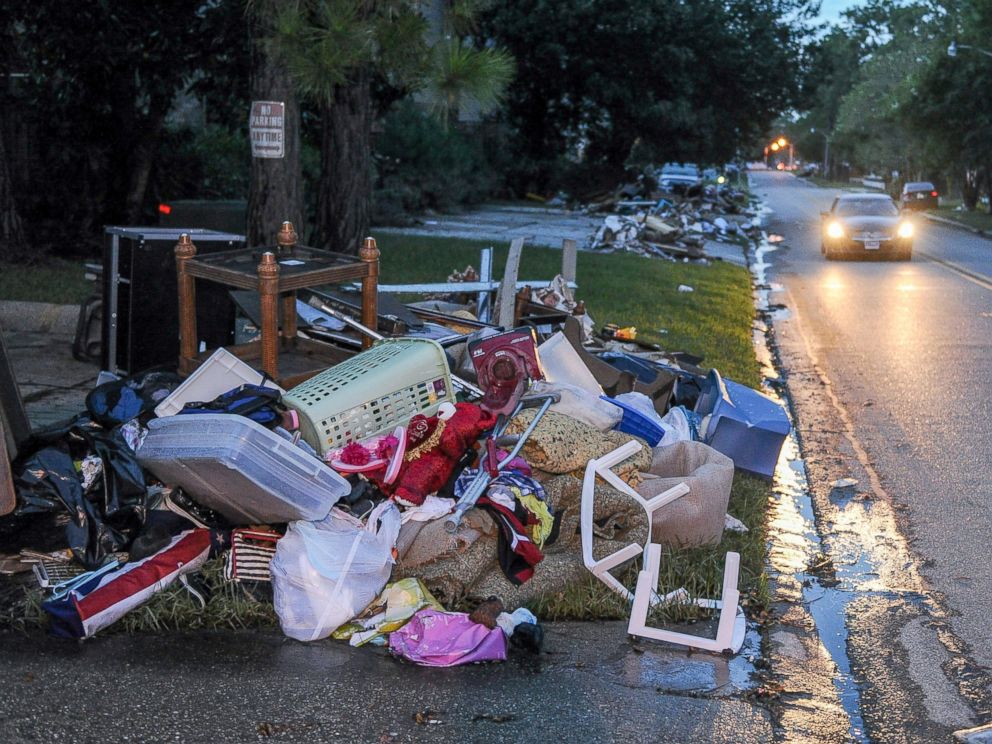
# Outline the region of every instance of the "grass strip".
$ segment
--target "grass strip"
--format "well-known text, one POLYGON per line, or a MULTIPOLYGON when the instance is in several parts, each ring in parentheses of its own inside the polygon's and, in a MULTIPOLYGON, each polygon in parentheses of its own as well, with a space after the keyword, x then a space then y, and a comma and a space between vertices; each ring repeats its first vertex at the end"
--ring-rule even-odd
POLYGON ((79 304, 90 295, 99 291, 99 285, 84 278, 84 262, 52 258, 47 258, 36 264, 25 265, 0 261, 0 300, 44 302, 59 304, 79 304))

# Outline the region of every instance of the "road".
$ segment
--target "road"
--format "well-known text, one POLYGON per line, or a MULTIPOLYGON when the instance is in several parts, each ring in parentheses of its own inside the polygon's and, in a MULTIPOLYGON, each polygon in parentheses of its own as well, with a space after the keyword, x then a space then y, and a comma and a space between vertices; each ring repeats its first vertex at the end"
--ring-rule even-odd
POLYGON ((989 721, 992 655, 992 563, 987 558, 992 530, 992 374, 992 241, 920 220, 913 262, 826 262, 819 252, 819 211, 828 208, 835 192, 812 187, 787 173, 752 173, 754 186, 772 210, 767 229, 785 238, 769 259, 770 302, 783 305, 773 320, 775 341, 792 400, 812 488, 817 525, 845 597, 838 610, 843 615, 848 669, 861 694, 857 712, 867 740, 876 741, 940 741, 955 729, 989 721), (834 481, 849 476, 860 481, 854 489, 834 488, 834 481))

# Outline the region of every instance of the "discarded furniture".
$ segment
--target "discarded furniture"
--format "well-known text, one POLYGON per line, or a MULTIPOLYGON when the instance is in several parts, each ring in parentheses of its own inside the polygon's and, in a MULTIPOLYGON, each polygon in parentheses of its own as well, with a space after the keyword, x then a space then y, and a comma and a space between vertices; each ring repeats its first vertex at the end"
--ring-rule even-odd
POLYGON ((791 428, 789 419, 783 407, 776 401, 756 390, 723 378, 714 368, 708 374, 694 409, 702 417, 709 417, 702 437, 705 443, 730 457, 737 468, 765 478, 773 476, 782 445, 791 428))
MULTIPOLYGON (((105 232, 102 267, 99 278, 102 283, 101 321, 102 327, 101 368, 115 373, 134 374, 155 366, 174 363, 180 351, 177 328, 181 311, 175 300, 177 281, 174 248, 181 235, 186 234, 195 243, 199 258, 246 248, 244 235, 185 228, 107 226, 105 232)), ((199 307, 194 307, 196 318, 192 347, 197 348, 202 340, 209 347, 226 346, 231 343, 235 309, 225 289, 219 286, 201 287, 199 307)))
MULTIPOLYGON (((245 249, 198 257, 196 247, 188 234, 181 236, 175 248, 179 302, 180 374, 190 374, 198 365, 196 302, 196 278, 254 292, 260 295, 261 344, 234 345, 227 350, 246 360, 260 357, 262 370, 286 386, 306 378, 316 370, 339 361, 330 346, 298 337, 296 317, 296 290, 360 279, 362 291, 362 322, 373 329, 377 323, 377 290, 379 266, 379 251, 373 238, 366 238, 357 258, 297 245, 295 228, 285 221, 277 238, 277 246, 271 249, 245 249), (285 355, 298 364, 280 364, 280 355, 285 355), (278 305, 282 302, 282 331, 280 339, 278 305)), ((372 344, 371 339, 362 339, 366 348, 372 344)))
POLYGON ((633 440, 600 458, 591 460, 587 464, 583 481, 580 524, 583 560, 589 571, 612 590, 630 601, 635 597, 609 571, 640 554, 645 555, 651 539, 653 516, 657 510, 688 493, 690 488, 684 484, 679 484, 650 499, 645 499, 609 469, 622 462, 641 449, 643 445, 637 441, 633 440), (643 546, 633 543, 610 555, 598 560, 594 558, 592 549, 593 529, 593 502, 596 476, 603 478, 610 486, 632 498, 644 508, 648 518, 648 542, 643 546))
POLYGON ((648 547, 644 568, 639 572, 628 627, 628 634, 718 653, 729 651, 736 653, 743 644, 746 628, 746 619, 739 605, 739 592, 737 588, 740 556, 735 552, 728 552, 726 556, 722 592, 719 600, 697 598, 686 600, 679 597, 684 591, 677 590, 665 596, 669 601, 690 603, 700 607, 720 610, 716 635, 714 639, 647 626, 647 617, 651 608, 656 602, 656 590, 660 571, 661 545, 652 542, 648 547))

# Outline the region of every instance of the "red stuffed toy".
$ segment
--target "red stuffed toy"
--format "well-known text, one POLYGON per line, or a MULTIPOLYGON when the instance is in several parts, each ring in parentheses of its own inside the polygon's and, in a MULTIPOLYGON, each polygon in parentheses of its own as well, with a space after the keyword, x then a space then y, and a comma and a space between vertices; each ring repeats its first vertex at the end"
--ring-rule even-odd
POLYGON ((427 496, 441 489, 451 476, 458 460, 479 438, 487 430, 492 428, 496 420, 494 415, 471 403, 457 403, 453 414, 448 418, 416 416, 411 419, 407 432, 408 439, 404 461, 398 476, 391 486, 382 484, 377 471, 368 474, 387 492, 392 491, 391 498, 403 506, 420 506, 427 496))

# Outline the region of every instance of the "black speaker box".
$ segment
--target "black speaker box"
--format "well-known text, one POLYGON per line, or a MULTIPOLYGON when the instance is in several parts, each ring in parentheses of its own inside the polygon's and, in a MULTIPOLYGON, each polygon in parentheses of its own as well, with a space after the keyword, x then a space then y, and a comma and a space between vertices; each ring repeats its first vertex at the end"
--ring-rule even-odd
MULTIPOLYGON (((145 227, 106 227, 103 261, 103 332, 102 367, 118 374, 134 374, 156 366, 175 367, 178 361, 179 341, 177 282, 174 248, 182 232, 190 234, 199 255, 245 248, 245 236, 200 229, 145 227)), ((233 339, 235 308, 226 288, 218 284, 196 280, 198 347, 212 348, 231 344, 233 339)))

